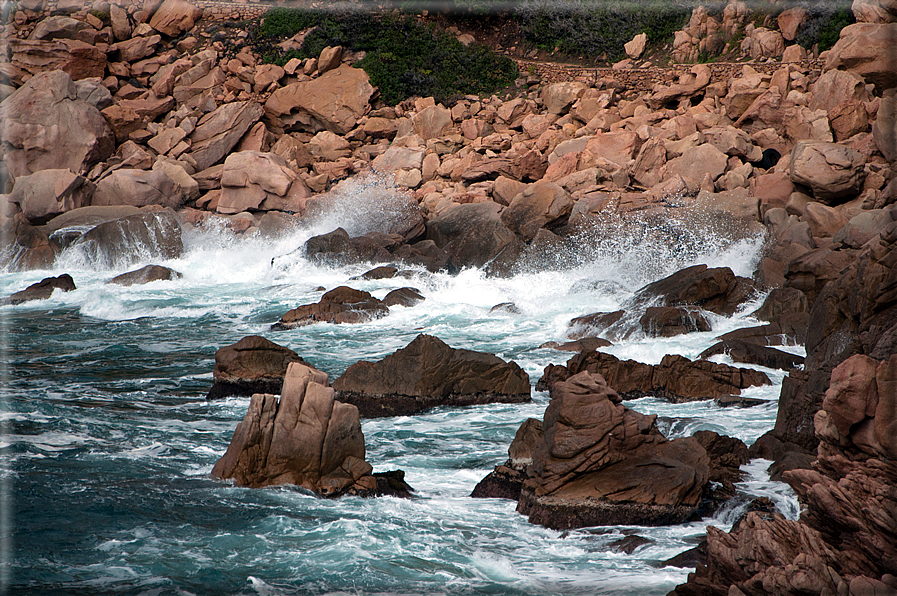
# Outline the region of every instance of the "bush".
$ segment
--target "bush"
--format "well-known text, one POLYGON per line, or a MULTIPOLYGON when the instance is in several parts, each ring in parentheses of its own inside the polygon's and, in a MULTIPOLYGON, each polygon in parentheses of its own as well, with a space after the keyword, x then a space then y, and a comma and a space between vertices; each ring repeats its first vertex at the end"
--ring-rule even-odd
POLYGON ((367 72, 373 85, 378 87, 384 102, 393 105, 412 96, 433 96, 437 101, 450 104, 459 95, 492 93, 513 83, 518 74, 515 63, 506 57, 499 56, 480 46, 465 47, 451 35, 435 32, 409 15, 373 15, 358 9, 344 8, 321 11, 277 8, 268 12, 257 34, 259 38, 286 37, 315 26, 305 38, 301 50, 284 53, 271 43, 263 54, 263 60, 283 65, 291 58, 317 57, 325 47, 339 45, 351 51, 365 51, 367 56, 356 64, 367 72))

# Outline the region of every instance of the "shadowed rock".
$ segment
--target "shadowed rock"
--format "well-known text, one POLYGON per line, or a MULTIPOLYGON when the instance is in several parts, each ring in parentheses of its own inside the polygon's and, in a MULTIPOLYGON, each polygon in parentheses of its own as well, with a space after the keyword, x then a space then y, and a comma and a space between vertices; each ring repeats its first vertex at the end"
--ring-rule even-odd
POLYGON ((106 284, 114 284, 126 286, 150 283, 154 281, 169 281, 181 278, 182 274, 167 267, 156 265, 148 265, 140 269, 125 273, 108 280, 106 284))
POLYGON ((492 354, 452 348, 437 338, 421 334, 405 347, 375 363, 361 361, 352 365, 334 384, 340 400, 357 406, 362 416, 367 418, 413 414, 437 406, 463 406, 490 403, 518 403, 530 400, 529 376, 515 362, 506 362, 492 354))
POLYGON ((213 373, 214 383, 206 398, 211 399, 235 395, 251 396, 256 393, 280 394, 289 363, 298 362, 310 367, 306 362, 293 351, 259 336, 247 336, 235 343, 218 349, 215 356, 215 364, 213 373))
POLYGON ((537 443, 542 439, 543 431, 542 421, 530 417, 521 424, 508 450, 509 458, 503 465, 496 466, 494 470, 476 485, 470 496, 474 498, 503 498, 518 501, 523 483, 527 477, 526 472, 527 466, 532 463, 532 454, 537 443))
POLYGON ((3 300, 3 303, 15 305, 34 300, 44 300, 49 298, 57 288, 65 292, 71 291, 76 289, 74 282, 71 276, 66 273, 57 277, 46 278, 29 286, 25 289, 15 293, 3 300))
POLYGON ((336 324, 354 324, 367 322, 388 315, 389 311, 386 305, 381 301, 373 297, 368 292, 357 290, 344 286, 340 286, 324 294, 318 303, 303 305, 287 312, 280 321, 272 325, 272 329, 279 330, 290 329, 320 322, 326 322, 336 324))
POLYGON ((730 356, 733 361, 743 363, 785 370, 789 370, 799 367, 804 361, 803 357, 748 341, 731 339, 726 341, 718 342, 698 355, 699 359, 707 359, 714 355, 725 354, 730 356))
POLYGON ((383 302, 387 307, 398 306, 411 307, 425 300, 425 297, 416 288, 407 287, 395 289, 389 292, 384 298, 383 302))

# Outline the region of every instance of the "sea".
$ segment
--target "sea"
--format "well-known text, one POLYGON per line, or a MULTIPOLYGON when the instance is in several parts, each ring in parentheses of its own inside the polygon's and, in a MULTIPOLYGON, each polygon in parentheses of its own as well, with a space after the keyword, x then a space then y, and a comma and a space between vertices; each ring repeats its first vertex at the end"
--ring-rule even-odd
MULTIPOLYGON (((0 296, 7 296, 45 277, 69 273, 78 289, 44 300, 0 307, 3 386, 0 409, 0 591, 11 594, 234 595, 662 595, 684 581, 693 569, 668 566, 663 561, 697 545, 709 525, 728 530, 754 497, 769 497, 784 516, 795 520, 801 509, 789 486, 769 480, 764 459, 748 463, 737 496, 710 519, 665 527, 611 526, 558 531, 530 524, 510 500, 469 498, 475 485, 505 459, 516 430, 526 418, 543 418, 549 393, 533 390, 531 403, 435 409, 416 415, 362 421, 368 460, 376 471, 404 470, 413 498, 321 498, 292 486, 249 489, 209 477, 248 408, 249 396, 207 400, 216 350, 255 333, 290 348, 335 379, 357 360, 379 360, 426 332, 455 347, 488 352, 521 365, 534 385, 548 364, 563 364, 573 354, 540 347, 547 341, 565 342, 571 317, 623 307, 639 288, 688 265, 729 266, 738 275, 750 276, 761 255, 763 236, 731 233, 698 212, 658 223, 657 218, 598 226, 559 253, 503 278, 472 267, 452 274, 412 268, 399 278, 368 281, 353 279, 376 264, 336 266, 307 261, 300 250, 307 238, 342 227, 354 236, 371 230, 372 213, 388 213, 390 194, 361 187, 323 215, 275 238, 235 234, 220 222, 184 230, 184 255, 167 261, 154 260, 137 246, 100 266, 76 246, 67 249, 49 270, 0 273, 0 296), (341 284, 365 290, 379 298, 398 287, 417 287, 426 301, 411 307, 393 307, 387 317, 357 325, 318 324, 285 331, 269 330, 282 314, 341 284), (180 279, 126 287, 106 284, 110 277, 153 262, 183 273, 180 279), (628 555, 613 543, 633 534, 649 541, 628 555), (511 301, 518 312, 491 308, 511 301)), ((773 385, 748 389, 742 395, 763 400, 762 406, 726 409, 709 400, 677 405, 649 397, 624 402, 638 412, 657 414, 660 430, 671 439, 708 429, 752 443, 774 425, 783 371, 764 369, 773 385)), ((751 314, 765 299, 761 292, 731 317, 708 314, 713 331, 660 339, 636 334, 604 350, 621 358, 657 364, 666 353, 694 358, 722 333, 759 323, 751 314)), ((802 355, 802 346, 783 348, 802 355)))

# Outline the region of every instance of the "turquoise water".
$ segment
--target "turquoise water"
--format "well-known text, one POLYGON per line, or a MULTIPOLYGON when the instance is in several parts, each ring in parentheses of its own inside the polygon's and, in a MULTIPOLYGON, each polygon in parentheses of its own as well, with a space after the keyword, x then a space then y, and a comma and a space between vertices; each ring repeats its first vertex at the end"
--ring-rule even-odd
MULTIPOLYGON (((742 275, 750 273, 761 242, 683 239, 684 245, 650 246, 631 238, 595 248, 570 268, 492 280, 476 269, 453 276, 418 271, 408 279, 347 282, 369 267, 319 268, 295 256, 272 267, 270 258, 290 253, 312 234, 329 231, 336 224, 359 227, 358 212, 351 211, 277 241, 236 237, 221 228, 187 234, 185 256, 164 264, 185 274, 181 280, 129 287, 105 286, 105 280, 136 266, 99 270, 75 251, 62 256, 52 271, 1 274, 0 295, 7 295, 51 274, 71 273, 79 289, 38 302, 0 307, 6 363, 2 412, 2 526, 0 581, 8 593, 31 594, 666 594, 690 572, 658 563, 696 544, 709 523, 727 529, 750 495, 768 495, 793 519, 798 504, 784 485, 767 482, 764 461, 751 463, 743 495, 713 520, 661 528, 617 527, 560 532, 530 525, 510 501, 472 499, 467 496, 479 480, 507 458, 507 448, 523 419, 542 416, 549 395, 534 391, 532 403, 433 410, 423 415, 362 421, 369 459, 376 471, 401 468, 416 492, 415 499, 320 499, 291 487, 244 489, 208 477, 249 404, 248 397, 206 402, 216 349, 254 333, 293 349, 334 379, 358 359, 380 359, 426 331, 455 347, 488 351, 519 363, 535 383, 548 363, 563 363, 572 355, 537 347, 548 340, 563 340, 567 320, 586 313, 617 308, 640 286, 690 263, 727 264, 742 275), (319 288, 347 284, 382 296, 395 287, 416 286, 427 300, 412 308, 396 307, 387 318, 356 326, 323 324, 282 332, 267 330, 287 309, 319 299, 319 288), (631 532, 654 540, 631 555, 615 552, 609 544, 631 532), (490 313, 492 305, 514 301, 522 314, 490 313)), ((661 427, 671 438, 707 428, 751 442, 773 426, 782 372, 768 371, 776 385, 746 392, 769 403, 749 409, 720 409, 710 402, 674 405, 647 398, 627 403, 639 411, 660 414, 661 427)), ((657 340, 637 337, 608 349, 617 356, 656 363, 668 352, 694 357, 720 333, 757 323, 746 314, 759 304, 762 297, 732 318, 712 317, 714 332, 657 340)))

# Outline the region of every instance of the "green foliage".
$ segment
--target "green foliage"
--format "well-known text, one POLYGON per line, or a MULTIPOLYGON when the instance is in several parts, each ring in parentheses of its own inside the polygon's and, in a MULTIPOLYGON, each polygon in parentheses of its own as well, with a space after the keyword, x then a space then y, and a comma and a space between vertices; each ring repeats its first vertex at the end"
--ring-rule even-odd
POLYGON ((815 2, 804 5, 808 12, 808 20, 799 29, 796 42, 807 49, 812 48, 813 44, 818 44, 820 51, 828 50, 838 41, 841 29, 856 22, 850 6, 840 2, 815 2))
POLYGON ((345 9, 322 11, 278 8, 268 12, 257 33, 260 38, 286 37, 315 26, 305 37, 301 50, 284 53, 271 43, 262 53, 263 60, 283 65, 291 58, 317 57, 325 47, 339 45, 351 51, 365 51, 367 56, 356 64, 366 71, 386 103, 395 104, 411 96, 432 96, 439 102, 449 103, 458 95, 491 93, 511 84, 518 75, 515 63, 506 57, 497 56, 482 46, 465 47, 451 35, 435 32, 410 16, 396 15, 375 16, 362 10, 345 9))

